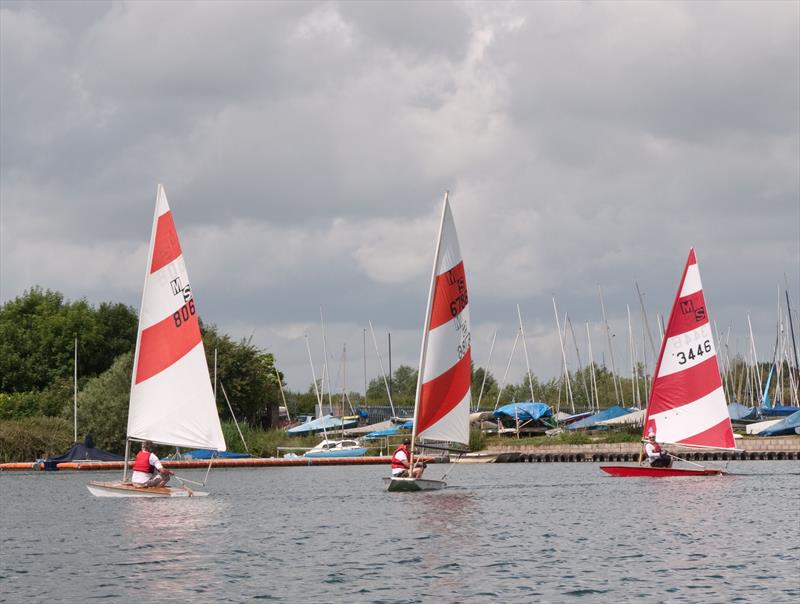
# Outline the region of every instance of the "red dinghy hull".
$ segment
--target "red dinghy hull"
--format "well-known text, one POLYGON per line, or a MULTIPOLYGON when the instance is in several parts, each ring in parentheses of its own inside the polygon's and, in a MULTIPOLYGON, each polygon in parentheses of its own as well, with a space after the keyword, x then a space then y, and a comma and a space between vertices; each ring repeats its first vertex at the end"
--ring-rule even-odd
POLYGON ((619 477, 659 477, 692 476, 721 475, 725 474, 724 470, 713 468, 691 469, 666 468, 643 466, 600 466, 600 469, 612 476, 619 477))

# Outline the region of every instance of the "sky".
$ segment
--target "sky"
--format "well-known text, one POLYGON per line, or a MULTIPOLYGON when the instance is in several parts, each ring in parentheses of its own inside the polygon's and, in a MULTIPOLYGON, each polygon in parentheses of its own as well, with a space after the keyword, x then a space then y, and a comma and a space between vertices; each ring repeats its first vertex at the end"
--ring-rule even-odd
MULTIPOLYGON (((331 387, 364 388, 364 357, 369 380, 381 375, 368 323, 372 323, 385 370, 391 333, 392 366, 417 364, 443 192, 449 191, 468 281, 474 362, 486 367, 494 332, 498 333, 489 371, 518 384, 526 371, 522 347, 510 357, 521 313, 532 372, 545 379, 559 375, 562 362, 553 299, 561 321, 569 315, 583 365, 588 361, 587 324, 595 361, 610 362, 597 287, 602 287, 618 370, 630 367, 628 307, 637 358, 652 367, 654 357, 642 333, 642 303, 655 336, 657 315, 668 315, 689 250, 695 247, 711 318, 733 354, 746 352, 749 313, 759 358, 771 359, 781 292, 786 284, 796 311, 800 298, 800 5, 794 2, 108 2, 0 2, 0 302, 11 300, 35 285, 62 292, 68 300, 140 304, 157 183, 163 183, 171 206, 200 316, 237 340, 245 337, 275 356, 290 388, 306 391, 312 381, 305 335, 318 376, 323 363, 322 310, 331 387)), ((570 370, 578 367, 571 334, 565 346, 570 370)))

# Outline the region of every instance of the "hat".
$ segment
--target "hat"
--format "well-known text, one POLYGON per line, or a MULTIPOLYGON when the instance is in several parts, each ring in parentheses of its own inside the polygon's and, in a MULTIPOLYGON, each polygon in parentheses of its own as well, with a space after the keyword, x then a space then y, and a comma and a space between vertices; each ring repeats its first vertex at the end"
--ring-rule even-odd
POLYGON ((402 443, 405 445, 410 445, 411 443, 411 439, 407 437, 403 439, 402 443))
POLYGON ((647 437, 650 439, 655 439, 655 434, 653 430, 651 429, 648 433, 647 437))

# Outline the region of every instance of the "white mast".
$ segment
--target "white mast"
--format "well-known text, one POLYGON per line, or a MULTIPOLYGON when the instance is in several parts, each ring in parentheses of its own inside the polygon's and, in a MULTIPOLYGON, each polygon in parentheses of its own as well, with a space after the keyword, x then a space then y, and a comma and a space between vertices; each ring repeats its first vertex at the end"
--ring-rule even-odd
POLYGON ((494 347, 497 333, 497 330, 495 330, 490 348, 489 355, 486 368, 484 369, 484 373, 482 382, 477 403, 475 407, 475 411, 479 411, 480 408, 480 404, 491 362, 494 347))
POLYGON ((305 338, 306 344, 312 376, 315 392, 319 407, 319 413, 320 419, 323 429, 324 438, 327 440, 327 433, 324 425, 324 421, 322 411, 322 397, 318 388, 310 347, 308 335, 306 333, 305 338))
POLYGON ((588 349, 590 358, 591 382, 593 392, 594 406, 590 406, 590 410, 595 410, 599 411, 599 394, 597 386, 591 341, 589 325, 587 320, 586 326, 588 349))
POLYGON ((523 323, 519 304, 517 304, 517 308, 519 323, 520 334, 521 336, 526 364, 527 373, 529 381, 529 385, 531 396, 531 402, 535 402, 534 391, 533 393, 532 374, 529 359, 526 343, 524 332, 523 323))
POLYGON ((74 342, 74 412, 74 442, 77 443, 77 393, 78 389, 77 378, 78 349, 78 339, 76 334, 74 342))
POLYGON ((554 295, 552 298, 555 316, 557 324, 557 328, 559 339, 562 356, 563 368, 563 374, 566 381, 567 393, 571 406, 572 414, 575 414, 574 400, 572 394, 570 379, 565 350, 561 329, 555 298, 554 295))
POLYGON ((503 389, 504 389, 511 362, 520 336, 519 330, 517 330, 516 335, 509 358, 502 380, 497 396, 495 405, 493 410, 496 410, 499 404, 503 389))
POLYGON ((379 362, 379 364, 387 393, 391 411, 393 417, 396 416, 395 407, 394 409, 391 393, 385 371, 383 366, 381 354, 380 354, 371 320, 368 321, 374 345, 379 362))
POLYGON ((621 385, 618 387, 614 356, 612 338, 606 315, 601 287, 598 284, 598 289, 601 305, 603 320, 606 329, 611 365, 612 377, 615 393, 615 404, 624 404, 624 397, 621 396, 621 385))

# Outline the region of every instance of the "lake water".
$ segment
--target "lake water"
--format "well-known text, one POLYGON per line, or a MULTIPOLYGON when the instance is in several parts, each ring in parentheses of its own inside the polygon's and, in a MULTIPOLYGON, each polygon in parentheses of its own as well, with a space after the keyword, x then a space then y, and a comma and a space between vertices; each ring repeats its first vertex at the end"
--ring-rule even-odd
MULTIPOLYGON (((296 603, 504 602, 800 602, 800 462, 780 462, 731 462, 728 469, 736 476, 650 479, 605 477, 595 463, 458 465, 449 473, 447 490, 424 493, 387 493, 381 480, 389 468, 376 466, 241 469, 212 471, 208 498, 175 499, 97 499, 83 486, 90 480, 118 479, 119 473, 0 473, 0 602, 77 602, 89 599, 129 602, 244 602, 261 600, 296 603)), ((438 479, 446 466, 431 465, 426 475, 438 479)), ((201 480, 204 473, 185 471, 184 476, 201 480)))

